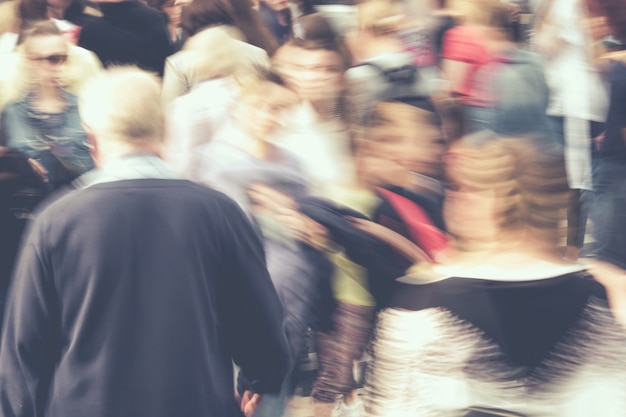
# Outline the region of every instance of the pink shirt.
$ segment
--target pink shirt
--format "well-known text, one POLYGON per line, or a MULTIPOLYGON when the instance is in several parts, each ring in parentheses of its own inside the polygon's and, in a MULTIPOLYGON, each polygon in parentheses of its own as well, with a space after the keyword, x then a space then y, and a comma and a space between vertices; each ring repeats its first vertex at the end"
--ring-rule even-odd
POLYGON ((471 99, 473 79, 476 72, 480 67, 490 61, 491 56, 486 47, 486 40, 481 32, 475 28, 461 25, 450 29, 446 32, 444 39, 443 46, 442 58, 450 60, 463 62, 471 65, 469 70, 460 90, 454 92, 468 99, 468 101, 475 101, 471 99))

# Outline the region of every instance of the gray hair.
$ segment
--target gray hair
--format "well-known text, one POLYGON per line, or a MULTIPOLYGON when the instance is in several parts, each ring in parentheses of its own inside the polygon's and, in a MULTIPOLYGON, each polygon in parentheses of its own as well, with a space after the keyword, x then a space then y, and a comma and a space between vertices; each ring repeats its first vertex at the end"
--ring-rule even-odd
POLYGON ((136 144, 145 143, 159 143, 163 141, 164 135, 164 115, 160 100, 161 88, 158 76, 134 67, 116 67, 107 70, 87 83, 79 99, 80 114, 84 124, 93 131, 112 140, 136 144))

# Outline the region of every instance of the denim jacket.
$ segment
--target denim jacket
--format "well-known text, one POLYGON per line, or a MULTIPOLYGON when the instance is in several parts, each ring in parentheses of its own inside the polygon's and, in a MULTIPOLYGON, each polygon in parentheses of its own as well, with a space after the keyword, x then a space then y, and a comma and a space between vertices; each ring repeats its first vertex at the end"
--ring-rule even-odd
POLYGON ((90 154, 86 134, 82 127, 77 104, 77 97, 64 91, 63 97, 67 104, 65 112, 57 114, 52 114, 41 112, 34 107, 34 94, 30 93, 23 98, 8 105, 2 112, 0 126, 0 137, 4 145, 17 150, 40 163, 47 171, 48 192, 54 190, 70 182, 77 177, 94 167, 90 154))

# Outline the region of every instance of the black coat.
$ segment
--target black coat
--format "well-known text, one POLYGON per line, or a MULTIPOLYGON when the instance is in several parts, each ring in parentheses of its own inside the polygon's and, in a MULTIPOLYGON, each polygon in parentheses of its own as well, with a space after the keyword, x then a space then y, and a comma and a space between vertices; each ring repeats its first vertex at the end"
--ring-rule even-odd
POLYGON ((0 416, 93 417, 171 417, 242 416, 234 399, 232 360, 236 361, 256 392, 277 392, 291 363, 283 325, 283 310, 267 273, 262 245, 239 206, 220 193, 183 180, 143 179, 104 183, 70 193, 48 206, 35 221, 17 264, 8 300, 0 354, 0 416))
POLYGON ((171 47, 165 19, 162 13, 143 4, 136 0, 129 0, 117 3, 100 3, 100 7, 103 17, 86 23, 80 33, 78 45, 94 52, 102 62, 104 66, 130 64, 163 75, 165 59, 171 52, 171 47))

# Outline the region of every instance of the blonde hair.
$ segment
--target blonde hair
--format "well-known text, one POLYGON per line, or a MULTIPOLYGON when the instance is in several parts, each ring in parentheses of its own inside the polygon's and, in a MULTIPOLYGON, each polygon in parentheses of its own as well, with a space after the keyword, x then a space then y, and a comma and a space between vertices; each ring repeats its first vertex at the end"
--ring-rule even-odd
POLYGON ((114 67, 102 72, 102 74, 89 82, 85 87, 79 99, 79 107, 82 120, 87 126, 105 138, 133 144, 162 142, 164 137, 164 117, 163 110, 160 100, 160 80, 156 75, 139 69, 135 67, 114 67))
POLYGON ((563 233, 562 224, 570 196, 562 148, 541 143, 538 139, 526 138, 498 138, 478 145, 462 142, 452 151, 447 159, 450 169, 455 171, 451 184, 476 192, 488 192, 496 198, 496 219, 499 229, 503 231, 520 231, 549 249, 556 250, 563 233))
POLYGON ((213 27, 198 33, 192 37, 185 43, 184 50, 193 51, 194 64, 192 67, 195 73, 195 79, 201 81, 216 78, 221 78, 231 76, 243 71, 253 71, 253 65, 249 57, 241 46, 242 42, 237 39, 243 39, 243 35, 235 28, 213 27))
MULTIPOLYGON (((28 93, 30 86, 30 81, 27 75, 27 64, 23 45, 19 45, 16 51, 3 57, 3 65, 0 65, 0 110, 9 103, 21 99, 28 93)), ((102 69, 102 64, 94 53, 78 46, 68 43, 68 56, 60 77, 59 86, 71 93, 78 95, 86 82, 97 75, 102 69)), ((22 35, 23 40, 33 36, 39 36, 40 31, 31 29, 22 35)))

